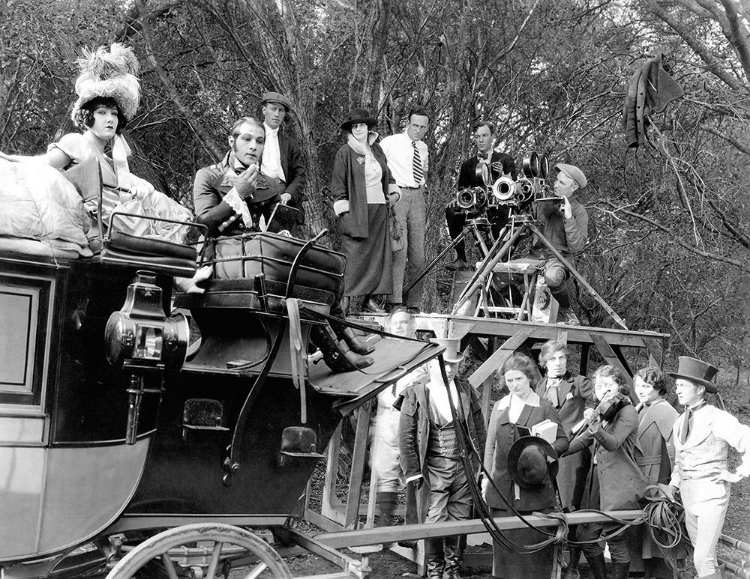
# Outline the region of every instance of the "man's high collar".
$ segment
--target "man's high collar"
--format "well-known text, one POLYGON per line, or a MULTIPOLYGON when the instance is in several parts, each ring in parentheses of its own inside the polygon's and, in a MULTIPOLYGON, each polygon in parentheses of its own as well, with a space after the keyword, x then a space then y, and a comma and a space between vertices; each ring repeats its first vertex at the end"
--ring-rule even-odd
POLYGON ((238 160, 231 149, 226 154, 222 160, 220 164, 226 169, 241 170, 243 171, 248 168, 238 160))
POLYGON ((266 136, 272 135, 273 136, 277 136, 279 131, 280 127, 278 127, 275 129, 273 129, 268 125, 264 121, 263 125, 266 133, 266 136))

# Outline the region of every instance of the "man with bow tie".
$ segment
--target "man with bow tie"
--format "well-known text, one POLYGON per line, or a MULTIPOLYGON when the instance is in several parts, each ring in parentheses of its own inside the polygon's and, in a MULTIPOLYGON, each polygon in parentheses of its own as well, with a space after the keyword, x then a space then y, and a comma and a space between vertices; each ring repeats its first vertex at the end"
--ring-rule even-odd
POLYGON ((730 484, 750 475, 750 427, 742 424, 732 415, 709 404, 704 400, 705 394, 718 392, 714 379, 719 370, 715 366, 692 357, 680 356, 677 372, 668 374, 676 379, 676 392, 679 402, 687 410, 674 422, 673 437, 675 448, 675 463, 669 485, 658 485, 669 499, 674 500, 675 494, 679 489, 685 514, 685 522, 694 550, 694 562, 698 578, 719 578, 723 576, 716 562, 716 548, 729 504, 730 484), (741 456, 741 461, 733 474, 728 469, 728 452, 731 445, 741 456))
MULTIPOLYGON (((539 364, 545 371, 546 375, 537 385, 535 391, 538 396, 549 401, 558 413, 564 430, 569 439, 573 440, 572 430, 584 419, 584 409, 595 405, 594 385, 588 377, 581 375, 574 375, 566 368, 569 354, 566 344, 557 340, 550 340, 542 345, 539 356, 539 364)), ((581 452, 563 457, 558 460, 559 467, 557 481, 562 507, 572 511, 580 509, 587 475, 590 468, 591 456, 589 452, 581 452)), ((580 547, 574 546, 569 549, 570 562, 564 579, 576 579, 580 576, 577 570, 581 552, 580 547)), ((572 526, 569 531, 569 540, 576 542, 577 526, 572 526)))
MULTIPOLYGON (((514 160, 510 155, 493 150, 495 126, 488 122, 480 122, 475 128, 474 140, 477 146, 477 154, 464 162, 461 166, 457 186, 458 190, 482 186, 491 187, 495 181, 504 175, 510 176, 515 181, 517 172, 514 160)), ((450 205, 446 208, 446 219, 451 239, 456 239, 461 233, 466 221, 466 214, 457 207, 450 205)), ((457 259, 445 267, 450 270, 468 269, 464 241, 456 246, 457 259)), ((508 217, 507 208, 503 208, 502 213, 498 213, 493 216, 493 231, 497 232, 506 224, 508 217)))

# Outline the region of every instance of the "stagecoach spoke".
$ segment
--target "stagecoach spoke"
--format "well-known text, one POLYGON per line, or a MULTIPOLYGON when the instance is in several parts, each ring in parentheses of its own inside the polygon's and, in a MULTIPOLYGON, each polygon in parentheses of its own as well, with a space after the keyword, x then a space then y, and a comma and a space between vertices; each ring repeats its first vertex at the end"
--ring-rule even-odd
MULTIPOLYGON (((250 579, 259 577, 266 570, 270 571, 274 579, 290 579, 291 575, 283 560, 270 545, 249 531, 226 524, 216 523, 196 523, 170 529, 152 537, 137 546, 121 559, 106 579, 132 579, 141 570, 155 559, 160 559, 170 579, 179 579, 177 571, 184 566, 193 572, 197 578, 207 577, 214 579, 223 555, 225 567, 230 562, 232 557, 249 555, 260 561, 245 577, 250 579)), ((226 575, 227 569, 222 568, 226 575)))
POLYGON ((162 553, 161 556, 162 562, 165 568, 170 579, 179 579, 177 572, 171 559, 168 553, 162 553))
POLYGON ((257 567, 250 571, 245 577, 245 579, 257 579, 264 570, 269 569, 265 563, 259 563, 257 567))
POLYGON ((218 541, 217 541, 214 546, 209 566, 205 575, 206 579, 215 579, 215 574, 219 564, 221 552, 223 548, 223 543, 218 541))

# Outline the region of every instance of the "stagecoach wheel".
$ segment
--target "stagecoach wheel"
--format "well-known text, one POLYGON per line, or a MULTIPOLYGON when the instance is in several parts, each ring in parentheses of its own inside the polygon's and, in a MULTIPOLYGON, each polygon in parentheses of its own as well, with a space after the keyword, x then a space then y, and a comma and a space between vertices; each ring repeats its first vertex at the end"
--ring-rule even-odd
POLYGON ((270 571, 275 579, 291 579, 291 575, 284 561, 273 548, 264 541, 248 531, 230 525, 198 523, 177 527, 155 535, 137 546, 121 559, 108 575, 106 579, 130 579, 138 576, 142 569, 156 560, 160 561, 169 579, 176 579, 185 575, 185 571, 195 565, 188 564, 186 568, 175 562, 175 559, 184 559, 184 552, 190 550, 196 542, 208 543, 211 551, 208 563, 202 575, 206 579, 216 579, 218 570, 226 570, 230 554, 235 557, 239 555, 238 550, 242 550, 241 556, 251 555, 260 560, 256 564, 247 566, 248 572, 243 579, 255 579, 266 570, 270 571))

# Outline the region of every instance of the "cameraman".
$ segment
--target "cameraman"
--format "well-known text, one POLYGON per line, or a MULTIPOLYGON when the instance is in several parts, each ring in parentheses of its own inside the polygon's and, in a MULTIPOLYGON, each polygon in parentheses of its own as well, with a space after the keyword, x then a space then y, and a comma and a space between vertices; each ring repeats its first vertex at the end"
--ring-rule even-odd
MULTIPOLYGON (((536 216, 539 221, 539 227, 546 240, 569 261, 581 254, 586 244, 588 232, 588 215, 584 206, 573 197, 578 190, 586 187, 587 179, 583 172, 575 166, 560 163, 554 166, 559 171, 554 186, 555 195, 562 198, 562 203, 538 202, 535 208, 536 216)), ((535 239, 529 256, 545 260, 543 269, 545 280, 552 294, 558 302, 563 322, 569 325, 581 325, 571 306, 567 281, 569 277, 569 271, 540 240, 535 239)))
MULTIPOLYGON (((481 122, 476 125, 474 137, 477 147, 477 155, 470 158, 461 165, 457 188, 460 189, 478 187, 491 187, 495 181, 505 174, 515 180, 517 175, 514 159, 509 155, 493 150, 495 126, 488 122, 481 122)), ((446 219, 451 239, 456 239, 461 233, 466 221, 466 214, 454 205, 449 205, 446 209, 446 219)), ((447 270, 460 270, 468 268, 466 257, 465 245, 463 241, 456 246, 457 259, 446 266, 447 270)), ((508 218, 507 208, 502 208, 503 213, 497 214, 492 224, 495 232, 499 231, 505 224, 508 218)))

